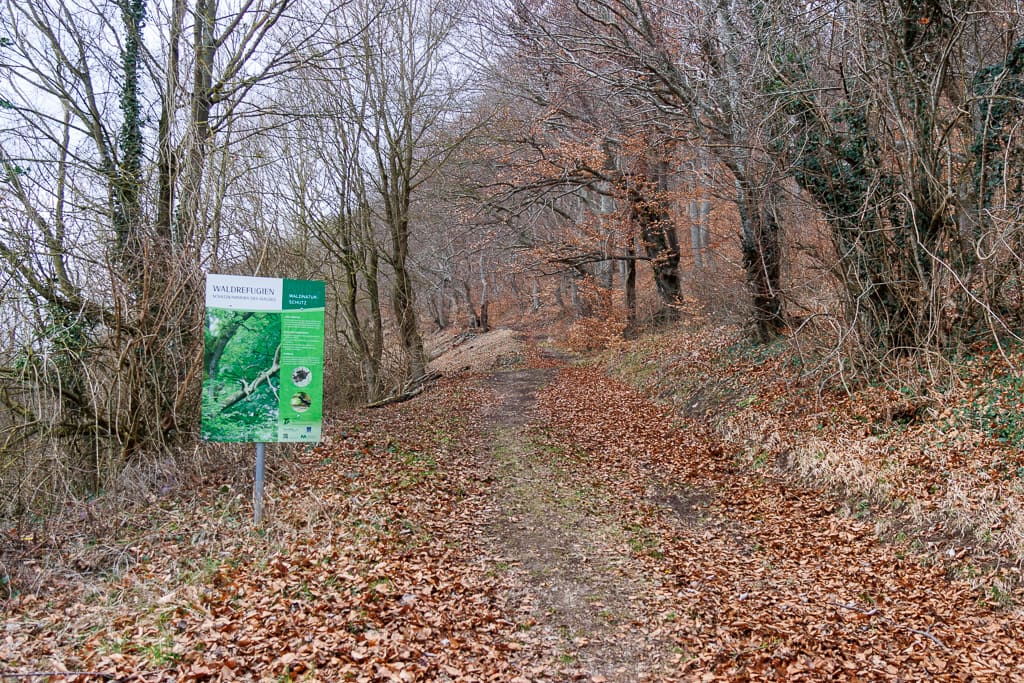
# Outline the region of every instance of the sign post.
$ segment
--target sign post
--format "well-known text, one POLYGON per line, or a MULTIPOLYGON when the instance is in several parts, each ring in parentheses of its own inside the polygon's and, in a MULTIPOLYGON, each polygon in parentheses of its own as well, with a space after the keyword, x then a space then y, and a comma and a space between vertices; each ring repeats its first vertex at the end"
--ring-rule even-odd
POLYGON ((263 499, 264 483, 265 461, 265 443, 261 442, 256 442, 256 456, 253 498, 254 522, 255 526, 259 527, 262 523, 263 513, 263 499))
POLYGON ((265 444, 281 442, 319 443, 322 428, 325 285, 320 281, 312 281, 208 274, 206 285, 206 300, 201 433, 204 440, 220 442, 254 442, 256 446, 256 475, 254 487, 254 516, 257 526, 262 522, 265 444))

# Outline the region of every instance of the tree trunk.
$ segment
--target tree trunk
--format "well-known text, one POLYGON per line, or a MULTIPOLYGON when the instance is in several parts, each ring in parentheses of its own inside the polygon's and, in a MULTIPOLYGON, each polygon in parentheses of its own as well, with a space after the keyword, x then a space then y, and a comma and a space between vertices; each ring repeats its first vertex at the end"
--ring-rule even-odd
MULTIPOLYGON (((421 380, 426 374, 427 359, 416 316, 415 301, 415 293, 410 275, 407 268, 409 229, 406 207, 399 217, 393 216, 391 223, 392 251, 391 265, 394 271, 394 280, 392 288, 392 304, 397 321, 400 341, 406 356, 405 380, 408 382, 421 380)), ((403 195, 408 201, 408 191, 403 195)))
POLYGON ((181 191, 182 200, 178 219, 177 234, 172 236, 176 244, 194 248, 198 238, 200 197, 208 146, 212 133, 210 126, 210 117, 212 109, 212 96, 214 60, 218 46, 214 36, 217 16, 217 0, 197 0, 193 35, 195 59, 190 107, 190 117, 183 180, 181 191))
POLYGON ((489 325, 488 302, 485 298, 481 303, 480 310, 480 332, 485 333, 490 331, 489 325))
POLYGON ((631 190, 631 210, 633 219, 637 224, 645 253, 650 261, 654 274, 657 291, 665 307, 658 315, 667 319, 675 319, 678 314, 674 306, 678 303, 681 285, 679 271, 680 254, 677 235, 667 207, 663 201, 648 199, 635 190, 631 190))
POLYGON ((378 398, 384 394, 384 379, 381 371, 384 343, 383 318, 381 308, 379 284, 379 254, 374 246, 366 247, 366 260, 367 264, 366 279, 367 296, 370 309, 370 332, 368 342, 368 356, 367 361, 370 368, 367 378, 367 387, 368 395, 378 398))
POLYGON ((396 270, 392 296, 392 300, 398 323, 400 339, 407 356, 406 379, 410 381, 416 381, 425 376, 427 360, 423 343, 418 327, 415 308, 415 296, 410 276, 404 265, 396 270))
POLYGON ((362 376, 363 388, 369 402, 380 400, 384 391, 381 363, 383 344, 383 327, 380 306, 378 278, 378 256, 375 248, 356 244, 355 231, 364 226, 357 226, 363 213, 347 211, 339 222, 341 260, 345 277, 345 293, 342 310, 350 331, 348 337, 350 346, 357 356, 362 376), (364 320, 366 313, 360 313, 359 284, 359 274, 363 275, 370 319, 368 323, 364 320))
POLYGON ((643 247, 653 269, 656 288, 664 305, 655 317, 664 320, 671 320, 678 317, 678 311, 675 307, 679 300, 681 285, 679 270, 680 252, 676 228, 669 211, 667 194, 669 173, 667 161, 659 160, 643 171, 633 186, 628 189, 631 217, 636 224, 643 247))
POLYGON ((782 304, 780 284, 781 274, 781 257, 780 228, 774 210, 774 203, 769 192, 763 192, 744 183, 738 183, 738 201, 743 232, 741 243, 744 268, 752 297, 755 334, 760 342, 765 343, 777 336, 783 330, 782 304))
POLYGON ((489 305, 489 285, 484 268, 483 258, 481 255, 480 264, 481 294, 479 313, 480 332, 485 333, 489 331, 488 307, 489 305))
POLYGON ((637 321, 636 269, 635 250, 631 245, 627 251, 628 258, 623 261, 625 271, 624 284, 627 313, 627 327, 631 327, 635 325, 637 321))
POLYGON ((450 323, 448 316, 447 303, 447 296, 444 288, 439 288, 433 295, 431 304, 433 311, 434 322, 438 332, 447 328, 450 323))
POLYGON ((160 119, 158 124, 157 143, 158 148, 157 177, 158 184, 156 230, 158 237, 169 246, 173 243, 172 226, 178 167, 172 132, 172 127, 179 90, 180 39, 186 8, 186 0, 173 0, 168 39, 168 53, 166 69, 166 81, 163 85, 160 119))
POLYGON ((142 169, 143 147, 142 123, 143 115, 139 98, 139 69, 141 65, 142 28, 145 22, 145 4, 139 0, 118 0, 125 32, 124 44, 121 57, 123 74, 120 97, 120 107, 123 119, 118 139, 120 155, 118 166, 111 175, 112 218, 119 260, 130 288, 138 298, 143 286, 142 281, 145 264, 146 239, 143 233, 141 198, 143 186, 142 169))
POLYGON ((699 269, 703 266, 702 255, 701 240, 702 236, 701 232, 702 226, 700 221, 701 217, 701 204, 699 200, 690 200, 687 205, 690 222, 691 248, 694 261, 694 267, 699 269))
POLYGON ((469 329, 477 331, 480 327, 480 322, 475 304, 472 297, 471 287, 468 281, 463 282, 467 316, 467 324, 469 329))

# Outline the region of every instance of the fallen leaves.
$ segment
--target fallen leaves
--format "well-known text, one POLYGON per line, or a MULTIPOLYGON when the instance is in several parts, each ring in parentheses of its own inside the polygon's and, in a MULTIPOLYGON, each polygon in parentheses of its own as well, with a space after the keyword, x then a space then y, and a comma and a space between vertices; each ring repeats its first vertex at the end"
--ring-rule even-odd
MULTIPOLYGON (((554 354, 531 348, 519 354, 530 366, 518 372, 446 379, 418 399, 370 413, 353 413, 332 424, 322 447, 297 453, 270 478, 267 528, 251 530, 245 496, 226 485, 207 485, 193 504, 158 510, 129 542, 133 564, 119 573, 69 575, 54 590, 24 594, 6 603, 0 635, 0 670, 21 672, 68 669, 139 681, 513 681, 752 680, 1013 680, 1024 672, 1024 628, 1010 611, 993 608, 968 581, 878 538, 870 516, 850 514, 826 491, 797 483, 792 469, 766 466, 743 434, 757 414, 767 415, 756 431, 771 455, 793 446, 795 423, 840 432, 842 419, 804 407, 787 416, 777 393, 730 392, 724 381, 685 406, 662 405, 592 367, 568 367, 554 354), (704 418, 724 405, 734 414, 715 426, 704 418), (533 414, 534 392, 558 372, 533 414), (632 670, 609 653, 636 657, 632 670), (721 424, 736 428, 735 439, 722 438, 721 424)), ((924 467, 941 455, 953 469, 977 463, 962 450, 917 450, 915 466, 924 467)), ((856 457, 896 457, 878 435, 845 436, 864 447, 856 457)), ((708 364, 707 354, 675 350, 682 363, 708 364)), ((911 496, 917 485, 893 478, 890 490, 911 496)), ((953 548, 952 563, 964 558, 963 548, 953 548)), ((765 369, 743 365, 748 377, 765 369)))
POLYGON ((667 578, 660 589, 682 617, 673 622, 673 636, 687 654, 678 675, 700 672, 707 680, 783 678, 835 679, 961 677, 966 675, 1012 677, 1024 669, 1024 650, 1019 645, 1024 632, 1014 615, 981 604, 969 583, 948 579, 942 567, 921 565, 894 546, 879 542, 870 523, 832 513, 835 505, 829 493, 795 484, 777 469, 744 467, 701 421, 683 421, 637 392, 591 368, 569 369, 543 398, 547 416, 559 438, 573 444, 582 466, 618 493, 624 525, 642 525, 658 536, 658 554, 647 553, 649 563, 667 578), (668 503, 674 498, 701 500, 701 510, 696 516, 668 503), (995 641, 989 628, 997 622, 1002 635, 995 641), (660 495, 644 494, 654 488, 660 495))
MULTIPOLYGON (((488 489, 474 474, 474 444, 465 447, 466 419, 479 401, 479 392, 467 383, 452 382, 433 396, 435 402, 347 417, 346 438, 335 435, 330 444, 300 454, 287 470, 293 475, 270 486, 272 518, 264 533, 252 533, 242 515, 208 519, 201 504, 185 526, 219 542, 190 544, 199 534, 162 529, 140 553, 148 557, 123 575, 131 598, 110 606, 90 605, 71 598, 66 605, 79 637, 70 641, 58 621, 40 612, 29 596, 9 607, 7 642, 0 645, 0 669, 26 671, 53 652, 70 650, 84 666, 129 680, 226 680, 303 679, 372 681, 477 680, 503 679, 515 626, 503 619, 504 585, 477 560, 483 553, 475 545, 488 489), (21 631, 31 614, 39 617, 38 629, 21 631)), ((223 506, 225 502, 207 499, 206 506, 223 506)), ((183 521, 179 516, 170 526, 180 530, 183 521)))

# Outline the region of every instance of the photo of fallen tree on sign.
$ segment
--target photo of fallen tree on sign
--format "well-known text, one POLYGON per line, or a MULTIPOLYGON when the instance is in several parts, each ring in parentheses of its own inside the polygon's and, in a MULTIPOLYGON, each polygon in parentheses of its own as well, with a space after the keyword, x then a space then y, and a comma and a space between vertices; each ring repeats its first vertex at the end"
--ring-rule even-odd
POLYGON ((248 441, 253 434, 260 440, 275 440, 278 420, 281 329, 278 314, 248 312, 209 308, 206 315, 203 394, 203 439, 213 441, 248 441))

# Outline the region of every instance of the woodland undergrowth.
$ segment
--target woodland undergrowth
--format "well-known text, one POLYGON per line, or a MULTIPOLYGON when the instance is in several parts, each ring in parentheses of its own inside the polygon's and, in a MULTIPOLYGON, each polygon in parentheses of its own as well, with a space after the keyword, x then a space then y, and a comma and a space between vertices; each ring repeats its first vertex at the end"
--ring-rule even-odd
MULTIPOLYGON (((246 462, 208 470, 202 478, 148 485, 144 498, 118 508, 112 497, 67 515, 64 530, 37 536, 33 528, 6 527, 0 671, 46 680, 239 680, 560 681, 567 667, 596 682, 579 661, 551 660, 546 613, 525 610, 509 550, 486 540, 507 510, 497 500, 492 431, 484 417, 500 375, 513 367, 544 371, 524 403, 538 402, 527 429, 546 446, 532 455, 561 472, 573 491, 592 491, 603 504, 600 521, 619 529, 604 550, 630 572, 618 579, 645 588, 621 629, 640 646, 668 643, 650 659, 670 672, 655 680, 869 679, 996 678, 1019 670, 1020 567, 1024 552, 1024 460, 1021 456, 1020 385, 1013 372, 1024 352, 974 350, 943 383, 919 380, 905 367, 896 382, 844 386, 811 372, 793 339, 751 346, 739 328, 677 326, 630 341, 617 341, 599 355, 570 359, 513 345, 513 335, 499 332, 466 341, 456 352, 483 352, 488 370, 465 370, 469 355, 455 355, 449 375, 411 402, 336 415, 320 447, 271 450, 266 525, 253 529, 246 462)), ((603 578, 594 561, 579 566, 598 585, 603 578)))

